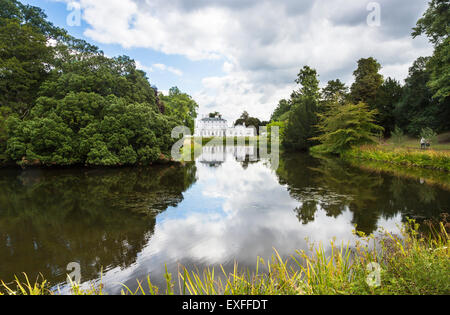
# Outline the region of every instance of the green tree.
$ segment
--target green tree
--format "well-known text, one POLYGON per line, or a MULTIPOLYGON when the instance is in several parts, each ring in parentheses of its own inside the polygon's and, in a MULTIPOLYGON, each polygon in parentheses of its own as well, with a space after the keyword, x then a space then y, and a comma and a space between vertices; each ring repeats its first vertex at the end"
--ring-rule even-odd
POLYGON ((303 96, 312 98, 318 100, 320 95, 319 81, 317 71, 313 69, 308 66, 304 66, 300 71, 295 82, 301 86, 297 93, 303 96))
POLYGON ((355 81, 351 87, 351 98, 355 104, 356 103, 363 102, 367 104, 373 109, 375 104, 377 93, 383 82, 383 76, 379 72, 382 66, 372 57, 367 58, 361 58, 358 62, 358 68, 354 71, 355 81))
POLYGON ((430 0, 428 9, 418 21, 413 31, 412 35, 414 38, 424 34, 428 37, 430 41, 435 47, 433 55, 428 62, 427 66, 430 76, 427 84, 433 93, 433 98, 438 102, 439 108, 439 117, 441 118, 439 122, 439 129, 444 130, 450 130, 450 40, 449 36, 450 32, 450 2, 447 0, 430 0))
POLYGON ((194 126, 197 115, 198 104, 192 99, 192 97, 185 93, 183 93, 176 87, 172 87, 169 91, 169 95, 167 96, 161 95, 160 98, 164 104, 167 115, 180 122, 184 126, 190 128, 192 134, 194 131, 194 126))
POLYGON ((33 28, 28 25, 23 25, 17 20, 12 19, 7 21, 3 20, 0 27, 0 105, 11 108, 12 112, 16 113, 22 117, 26 116, 33 105, 38 93, 40 86, 49 75, 52 56, 51 48, 47 44, 47 38, 43 35, 36 32, 33 28))
POLYGON ((346 99, 348 95, 348 87, 342 82, 339 79, 333 80, 328 81, 327 86, 323 88, 321 94, 322 102, 327 103, 333 102, 334 101, 335 101, 337 97, 339 101, 343 103, 346 99))
POLYGON ((433 94, 427 84, 430 78, 430 74, 427 65, 429 61, 429 57, 419 57, 413 64, 409 70, 409 74, 405 82, 401 99, 395 107, 394 114, 398 125, 409 134, 414 136, 418 136, 422 128, 429 127, 435 130, 440 130, 440 119, 439 115, 440 111, 439 104, 432 97, 433 94))
POLYGON ((271 117, 271 121, 283 121, 287 120, 287 117, 286 112, 287 114, 290 110, 292 105, 290 101, 285 99, 283 99, 279 101, 279 102, 271 117))
POLYGON ((375 102, 374 103, 374 107, 378 112, 377 117, 377 121, 384 129, 384 135, 388 137, 394 129, 396 124, 395 115, 395 106, 400 100, 402 96, 403 89, 399 82, 389 77, 383 83, 378 90, 375 102))
POLYGON ((282 141, 282 145, 286 150, 293 151, 304 151, 314 144, 310 139, 316 135, 317 131, 315 127, 318 121, 317 111, 318 109, 318 103, 316 99, 312 97, 302 96, 295 101, 293 109, 291 110, 282 141))
POLYGON ((361 102, 357 104, 349 103, 342 105, 337 102, 330 106, 328 111, 324 114, 319 114, 320 122, 317 126, 322 133, 321 135, 312 139, 320 141, 321 145, 317 150, 328 153, 341 154, 352 147, 369 143, 374 143, 378 132, 384 129, 375 123, 376 110, 369 110, 369 106, 361 102))
POLYGON ((422 17, 418 21, 415 28, 414 27, 412 35, 414 38, 423 34, 427 36, 434 45, 438 45, 441 44, 448 38, 450 30, 450 2, 447 0, 430 0, 428 8, 422 17))

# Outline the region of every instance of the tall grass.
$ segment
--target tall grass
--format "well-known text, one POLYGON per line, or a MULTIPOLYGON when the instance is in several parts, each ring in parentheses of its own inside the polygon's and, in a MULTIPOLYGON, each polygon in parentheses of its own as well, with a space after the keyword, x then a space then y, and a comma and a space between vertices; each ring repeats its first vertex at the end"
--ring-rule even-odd
POLYGON ((450 171, 450 152, 444 151, 425 150, 405 149, 401 148, 395 149, 384 148, 381 146, 363 146, 359 147, 356 147, 344 153, 343 156, 346 159, 360 159, 386 162, 394 164, 443 170, 450 171))
MULTIPOLYGON (((385 232, 377 236, 367 236, 360 234, 361 238, 354 246, 339 244, 331 241, 331 250, 327 251, 323 245, 312 246, 308 251, 298 251, 291 257, 284 259, 276 251, 269 261, 258 258, 254 272, 242 271, 235 265, 233 271, 227 273, 223 267, 218 270, 209 268, 202 271, 190 271, 180 265, 177 282, 165 268, 166 289, 162 290, 152 284, 150 276, 144 281, 137 281, 137 289, 132 290, 124 285, 121 294, 126 295, 165 294, 202 295, 290 295, 379 294, 450 294, 450 242, 447 231, 449 227, 446 216, 437 228, 430 227, 428 235, 419 232, 419 225, 412 220, 405 224, 400 236, 385 232), (374 262, 379 266, 379 286, 372 280, 373 271, 367 267, 372 266, 374 262)), ((30 284, 27 277, 24 283, 16 279, 14 287, 2 283, 4 294, 59 294, 48 289, 48 284, 44 281, 30 284)), ((72 283, 72 294, 99 295, 103 294, 102 286, 82 291, 78 285, 72 283)))

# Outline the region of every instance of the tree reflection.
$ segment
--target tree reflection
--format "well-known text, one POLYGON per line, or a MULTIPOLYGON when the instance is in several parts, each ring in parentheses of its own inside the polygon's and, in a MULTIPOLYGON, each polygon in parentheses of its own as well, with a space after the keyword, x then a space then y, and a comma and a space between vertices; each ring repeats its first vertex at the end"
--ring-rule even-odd
POLYGON ((125 268, 134 263, 138 254, 148 243, 154 231, 156 215, 164 211, 170 206, 175 206, 184 199, 182 194, 196 181, 196 166, 192 163, 184 166, 158 167, 137 169, 93 170, 53 170, 14 171, 2 172, 0 178, 0 279, 11 280, 13 275, 25 272, 32 278, 41 273, 54 283, 65 281, 66 267, 69 262, 79 262, 81 266, 83 281, 97 278, 102 267, 108 269, 116 267, 125 268))
POLYGON ((376 231, 378 221, 382 218, 388 220, 401 213, 403 221, 407 218, 425 219, 438 218, 441 213, 448 212, 446 208, 450 202, 450 194, 441 188, 422 184, 417 180, 396 177, 380 172, 373 172, 354 167, 338 159, 323 157, 313 157, 303 154, 290 154, 281 156, 279 168, 277 172, 280 183, 287 186, 290 195, 302 204, 294 209, 301 224, 307 224, 314 221, 317 211, 321 210, 325 211, 326 215, 335 218, 341 215, 348 209, 353 215, 352 223, 356 225, 358 230, 369 234, 376 231))

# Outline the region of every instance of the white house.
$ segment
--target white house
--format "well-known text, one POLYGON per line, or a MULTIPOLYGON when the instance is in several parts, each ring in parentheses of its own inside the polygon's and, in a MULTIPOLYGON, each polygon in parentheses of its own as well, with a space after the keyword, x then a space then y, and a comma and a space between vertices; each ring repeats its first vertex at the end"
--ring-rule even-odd
POLYGON ((220 117, 216 118, 205 117, 196 121, 194 136, 199 137, 251 137, 256 136, 256 128, 239 125, 233 127, 229 127, 226 120, 220 117))

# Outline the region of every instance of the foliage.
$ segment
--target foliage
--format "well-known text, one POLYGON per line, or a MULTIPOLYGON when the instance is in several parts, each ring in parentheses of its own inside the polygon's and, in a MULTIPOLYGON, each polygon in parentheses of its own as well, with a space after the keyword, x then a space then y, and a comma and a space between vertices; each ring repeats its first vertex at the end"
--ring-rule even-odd
POLYGON ((278 127, 279 129, 279 139, 284 139, 285 132, 286 128, 286 122, 282 121, 279 122, 275 121, 267 125, 268 138, 269 140, 272 139, 272 128, 274 127, 278 127))
POLYGON ((209 114, 209 118, 221 118, 222 116, 219 112, 215 111, 217 112, 211 113, 209 114))
POLYGON ((428 9, 418 21, 416 26, 413 30, 412 36, 415 37, 425 34, 434 46, 435 50, 427 65, 430 76, 427 86, 432 90, 434 99, 439 105, 441 130, 446 130, 450 129, 450 55, 450 2, 447 0, 430 0, 428 9))
POLYGON ((428 128, 424 128, 421 130, 420 137, 423 138, 428 141, 432 144, 437 144, 437 135, 431 128, 427 127, 428 128))
POLYGON ((402 96, 394 111, 397 123, 402 129, 406 130, 408 134, 418 136, 422 128, 429 127, 436 130, 440 129, 440 114, 439 106, 436 101, 432 99, 432 92, 427 85, 430 75, 427 66, 430 58, 419 57, 413 64, 409 70, 409 74, 405 82, 402 96))
POLYGON ((341 154, 352 147, 364 144, 375 142, 376 131, 384 130, 383 128, 375 124, 375 119, 376 111, 370 110, 366 104, 360 103, 356 105, 349 103, 342 105, 335 103, 330 106, 328 111, 324 114, 319 114, 320 120, 318 128, 321 132, 320 136, 313 138, 321 142, 320 150, 328 153, 341 154))
POLYGON ((256 128, 258 135, 259 133, 259 128, 262 124, 262 123, 258 118, 252 117, 251 117, 247 111, 244 111, 242 115, 241 115, 239 119, 237 119, 234 125, 236 126, 239 125, 244 125, 248 127, 252 127, 256 128))
POLYGON ((48 77, 50 69, 49 65, 51 58, 51 48, 47 46, 47 38, 42 34, 37 33, 33 28, 27 25, 22 25, 18 20, 7 20, 0 24, 0 102, 1 106, 7 107, 22 117, 26 115, 34 104, 39 88, 43 81, 48 77))
POLYGON ((418 21, 415 28, 413 30, 412 36, 415 37, 425 34, 430 40, 433 44, 438 45, 444 41, 448 37, 450 28, 450 4, 448 0, 430 0, 428 8, 422 17, 418 21))
POLYGON ((344 103, 345 102, 348 95, 348 87, 342 82, 339 79, 333 80, 328 81, 327 86, 323 88, 321 93, 322 101, 326 104, 333 103, 331 102, 335 102, 337 98, 340 103, 344 103))
POLYGON ((292 103, 288 100, 283 99, 279 101, 279 103, 273 113, 271 117, 271 121, 283 121, 287 120, 287 118, 285 114, 289 112, 291 109, 292 103))
POLYGON ((0 4, 2 10, 0 16, 0 115, 2 119, 0 127, 0 159, 8 158, 23 166, 32 165, 87 165, 112 166, 138 164, 149 164, 169 155, 171 146, 177 139, 171 139, 171 129, 178 125, 185 125, 193 129, 198 106, 189 95, 182 93, 176 88, 171 89, 168 96, 162 96, 160 101, 156 88, 151 86, 144 72, 136 69, 135 61, 126 56, 108 58, 96 47, 68 35, 66 31, 53 26, 39 8, 24 5, 14 0, 3 0, 0 4))
POLYGON ((354 71, 355 81, 351 87, 351 96, 354 103, 363 102, 369 105, 369 107, 373 109, 377 93, 383 82, 383 76, 379 72, 382 66, 372 57, 367 58, 361 58, 358 62, 358 68, 354 71))
POLYGON ((395 127, 396 120, 395 119, 395 106, 400 100, 402 96, 403 89, 399 82, 389 77, 382 84, 377 92, 376 98, 374 102, 374 107, 378 112, 377 116, 377 120, 378 124, 384 128, 384 136, 390 136, 395 127))
POLYGON ((164 104, 166 110, 166 114, 171 117, 175 120, 179 121, 181 125, 188 127, 193 135, 194 131, 194 126, 197 115, 198 104, 192 99, 192 97, 185 93, 183 93, 176 87, 174 87, 169 90, 169 96, 160 95, 160 99, 164 104))
POLYGON ((393 137, 391 137, 394 143, 394 144, 399 145, 403 143, 405 139, 404 131, 397 126, 396 126, 394 130, 391 135, 393 137))
MULTIPOLYGON (((434 93, 433 97, 437 100, 446 111, 446 118, 450 117, 450 113, 448 109, 450 102, 450 39, 448 36, 441 45, 436 47, 435 51, 428 64, 428 67, 431 73, 430 78, 428 85, 434 93)), ((450 129, 450 125, 447 119, 447 123, 446 127, 450 129)))
POLYGON ((295 82, 301 86, 297 94, 300 94, 302 96, 309 97, 313 99, 318 100, 320 96, 319 91, 320 91, 319 86, 319 81, 317 71, 313 69, 308 66, 304 66, 300 71, 295 82))
POLYGON ((401 165, 450 171, 450 154, 445 151, 422 150, 416 149, 405 149, 401 148, 391 149, 378 146, 363 146, 358 148, 354 148, 344 153, 343 157, 346 159, 355 159, 381 161, 401 165))
POLYGON ((309 140, 316 135, 316 131, 315 126, 318 121, 317 110, 318 112, 318 104, 316 98, 300 96, 294 100, 293 108, 290 112, 288 121, 284 132, 284 136, 282 139, 282 146, 289 151, 299 151, 306 150, 315 143, 309 140))

